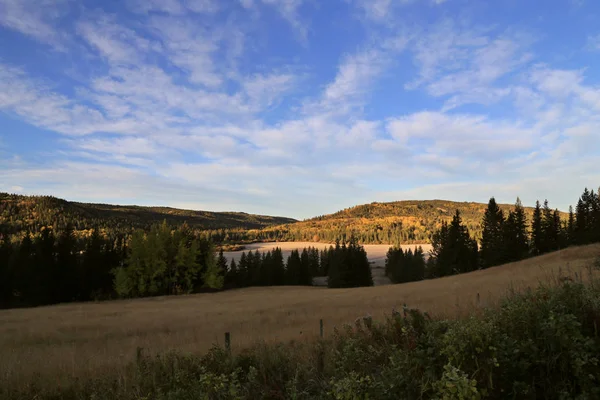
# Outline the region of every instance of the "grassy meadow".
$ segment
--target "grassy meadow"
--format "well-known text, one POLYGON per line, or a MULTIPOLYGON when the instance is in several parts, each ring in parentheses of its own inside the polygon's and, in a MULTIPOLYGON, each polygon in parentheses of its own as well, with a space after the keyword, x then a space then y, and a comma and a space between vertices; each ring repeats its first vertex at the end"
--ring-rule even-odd
POLYGON ((446 318, 462 317, 482 308, 491 307, 511 290, 537 286, 541 283, 556 281, 558 276, 569 275, 575 280, 587 280, 592 272, 589 267, 600 252, 600 244, 571 248, 503 266, 456 276, 407 284, 349 289, 335 289, 300 287, 251 288, 218 293, 91 303, 70 304, 24 309, 0 310, 0 387, 27 391, 34 387, 41 391, 68 386, 76 380, 81 382, 101 376, 125 376, 141 347, 145 356, 175 351, 190 354, 205 354, 214 344, 222 344, 224 332, 231 332, 233 352, 237 352, 258 342, 309 342, 318 336, 320 317, 325 321, 325 337, 332 335, 334 326, 339 328, 361 316, 370 315, 376 320, 383 320, 394 309, 402 309, 403 304, 427 312, 435 317, 446 318))

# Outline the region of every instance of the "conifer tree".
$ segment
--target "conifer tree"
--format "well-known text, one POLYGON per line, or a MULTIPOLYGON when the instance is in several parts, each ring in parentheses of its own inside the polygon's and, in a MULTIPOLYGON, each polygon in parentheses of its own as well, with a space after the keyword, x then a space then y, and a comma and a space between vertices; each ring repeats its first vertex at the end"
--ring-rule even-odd
POLYGON ((12 291, 13 280, 10 273, 9 264, 12 253, 12 247, 8 241, 8 238, 0 234, 0 308, 6 307, 10 304, 12 291))
POLYGON ((74 235, 73 226, 69 223, 59 237, 57 243, 57 277, 56 279, 57 283, 54 289, 54 297, 57 302, 62 302, 73 301, 77 296, 77 282, 78 262, 76 253, 77 249, 77 241, 74 235))
POLYGON ((527 257, 529 250, 529 241, 527 231, 527 225, 525 211, 518 197, 514 210, 510 212, 503 225, 504 257, 502 262, 518 261, 527 257))
POLYGON ((225 286, 229 287, 233 286, 236 286, 237 280, 237 265, 235 261, 236 260, 232 258, 226 277, 225 282, 225 286))
POLYGON ((293 250, 288 258, 286 268, 286 285, 301 285, 301 274, 302 264, 300 256, 298 250, 293 250))
POLYGON ((53 303, 53 288, 56 283, 54 273, 56 272, 55 253, 54 247, 55 245, 55 237, 50 227, 44 227, 34 242, 34 264, 33 262, 34 271, 31 277, 32 286, 31 289, 31 299, 35 305, 49 304, 53 303))
POLYGON ((272 264, 273 262, 272 271, 272 280, 274 285, 284 285, 286 280, 286 274, 284 261, 283 256, 281 249, 278 247, 273 250, 272 257, 272 264))
POLYGON ((432 255, 436 258, 434 276, 438 277, 472 271, 478 268, 478 253, 476 241, 470 237, 468 229, 462 223, 459 210, 457 210, 450 224, 442 223, 442 227, 432 236, 432 255))
POLYGON ((531 246, 531 250, 533 255, 538 255, 543 253, 544 240, 543 236, 542 223, 542 214, 541 207, 539 201, 536 202, 532 218, 531 246))
POLYGON ((227 264, 228 264, 227 260, 224 255, 223 250, 224 249, 220 248, 217 260, 217 267, 221 276, 225 277, 227 273, 227 264))
POLYGON ((567 225, 567 233, 568 245, 572 245, 576 244, 577 241, 575 233, 576 226, 575 225, 575 219, 574 215, 573 208, 572 206, 569 206, 569 215, 567 225))
POLYGON ((482 221, 482 233, 480 257, 482 267, 486 268, 497 265, 502 264, 506 259, 504 239, 503 229, 504 219, 503 213, 497 204, 493 196, 489 202, 482 221))

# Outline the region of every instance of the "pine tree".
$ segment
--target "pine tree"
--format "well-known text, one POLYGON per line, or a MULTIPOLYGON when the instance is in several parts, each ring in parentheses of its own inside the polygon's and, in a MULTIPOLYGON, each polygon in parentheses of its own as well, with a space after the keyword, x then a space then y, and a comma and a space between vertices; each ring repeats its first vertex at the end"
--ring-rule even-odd
POLYGON ((237 265, 235 261, 236 260, 232 258, 226 277, 225 281, 225 285, 226 287, 230 287, 235 286, 238 278, 237 277, 238 270, 237 269, 237 265))
POLYGON ((529 250, 529 241, 527 233, 527 225, 525 212, 519 198, 516 201, 514 210, 510 212, 503 225, 504 249, 503 251, 505 256, 502 261, 505 262, 517 261, 527 257, 529 250))
POLYGON ((34 292, 35 288, 32 284, 32 279, 35 273, 33 256, 34 252, 33 242, 28 231, 21 242, 13 252, 10 263, 9 272, 13 278, 13 295, 12 304, 20 306, 31 306, 35 305, 34 296, 34 292))
POLYGON ((55 259, 55 237, 50 227, 44 227, 34 242, 34 271, 31 277, 31 299, 35 305, 49 304, 54 303, 53 294, 53 289, 56 284, 55 279, 56 266, 55 259))
POLYGON ((272 271, 272 275, 273 273, 272 280, 274 285, 284 285, 286 282, 286 278, 285 274, 286 274, 284 261, 283 256, 281 249, 278 247, 273 250, 272 257, 272 264, 273 262, 272 271))
POLYGON ((302 265, 300 257, 298 250, 293 250, 288 258, 286 268, 286 285, 300 285, 301 279, 301 271, 302 265))
POLYGON ((12 277, 10 273, 9 264, 12 254, 12 247, 8 241, 8 237, 0 235, 0 308, 8 307, 11 302, 13 281, 12 277))
POLYGON ((590 236, 590 242, 600 242, 600 187, 596 193, 592 190, 589 197, 590 207, 590 220, 589 224, 590 236))
POLYGON ((497 204, 493 196, 489 202, 482 221, 482 235, 480 257, 483 269, 493 266, 502 264, 506 259, 503 230, 504 218, 503 213, 497 204))
POLYGON ((550 252, 558 249, 559 230, 559 226, 557 226, 557 222, 554 217, 554 212, 550 208, 548 204, 548 200, 545 199, 543 208, 542 229, 542 244, 541 249, 542 253, 550 252))
POLYGON ((54 288, 54 298, 59 302, 73 301, 77 296, 77 282, 78 262, 76 253, 77 249, 77 241, 75 237, 72 224, 69 223, 59 237, 57 243, 57 280, 57 284, 54 288))
POLYGON ((247 287, 248 285, 248 261, 247 256, 245 252, 242 252, 242 254, 239 261, 236 285, 239 287, 247 287))
POLYGON ((457 210, 452 221, 449 225, 444 222, 441 227, 432 237, 432 255, 436 258, 434 276, 438 277, 472 271, 478 268, 478 253, 476 241, 470 237, 468 229, 462 223, 459 210, 457 210))
POLYGON ((225 277, 227 273, 227 264, 228 264, 227 260, 224 255, 222 247, 219 251, 219 254, 217 260, 217 267, 220 276, 225 277))
POLYGON ((575 219, 574 215, 573 208, 572 206, 569 206, 569 214, 567 226, 567 233, 568 245, 572 245, 576 244, 577 241, 575 233, 575 219))
POLYGON ((541 207, 539 201, 536 201, 536 205, 533 213, 532 220, 531 245, 531 250, 534 255, 538 255, 543 253, 544 240, 543 236, 542 225, 542 216, 541 207))

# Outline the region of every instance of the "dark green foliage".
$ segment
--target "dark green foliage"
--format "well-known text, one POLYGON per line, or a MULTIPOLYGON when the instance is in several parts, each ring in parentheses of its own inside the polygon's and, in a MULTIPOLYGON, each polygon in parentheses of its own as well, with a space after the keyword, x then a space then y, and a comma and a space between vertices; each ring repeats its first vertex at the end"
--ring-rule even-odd
POLYGON ((542 223, 542 214, 541 207, 539 201, 536 201, 536 205, 534 210, 532 219, 531 244, 531 250, 533 255, 538 255, 543 253, 544 247, 544 243, 542 223))
POLYGON ((328 287, 333 288, 343 288, 367 286, 372 286, 373 282, 370 265, 364 247, 358 244, 355 237, 351 236, 348 244, 344 243, 340 246, 338 241, 335 247, 331 247, 327 253, 328 257, 328 287))
POLYGON ((600 196, 592 191, 590 192, 586 187, 578 202, 576 208, 576 219, 574 236, 576 244, 586 244, 600 241, 600 196))
POLYGON ((504 263, 507 260, 504 242, 504 225, 505 219, 502 211, 497 204, 493 196, 489 202, 482 221, 482 237, 480 247, 480 260, 482 268, 486 268, 504 263))
POLYGON ((567 225, 567 237, 568 243, 569 245, 573 245, 577 243, 576 233, 575 218, 572 206, 569 206, 569 215, 567 225))
POLYGON ((425 273, 426 265, 422 248, 418 247, 414 253, 409 249, 404 251, 399 247, 391 247, 388 251, 386 258, 385 265, 386 276, 388 276, 393 283, 402 283, 423 280, 425 277, 425 273))
POLYGON ((353 326, 345 325, 321 341, 284 344, 259 344, 236 355, 216 347, 204 356, 170 353, 154 356, 140 351, 129 367, 118 378, 111 372, 41 392, 35 382, 23 389, 0 387, 0 397, 13 400, 28 399, 148 399, 163 400, 186 399, 442 399, 600 399, 600 338, 597 331, 600 318, 600 287, 595 283, 589 286, 567 282, 557 287, 544 287, 505 299, 498 308, 483 311, 482 315, 456 320, 437 320, 417 310, 407 309, 406 316, 395 314, 382 322, 372 321, 370 317, 358 319, 353 326))
POLYGON ((301 260, 298 250, 293 250, 287 260, 286 269, 286 285, 300 285, 302 270, 303 266, 301 260))
POLYGON ((476 241, 470 237, 468 229, 462 223, 460 213, 457 209, 455 216, 449 225, 444 223, 439 231, 434 234, 432 238, 432 254, 435 258, 435 264, 434 271, 431 271, 431 276, 435 277, 439 277, 472 271, 478 268, 478 247, 476 241))
POLYGON ((114 290, 120 297, 135 297, 192 293, 203 288, 219 289, 223 287, 227 267, 222 265, 224 257, 218 262, 213 244, 204 240, 191 237, 186 229, 178 230, 172 230, 164 221, 163 224, 153 226, 148 234, 138 231, 133 234, 129 247, 130 251, 124 265, 114 269, 112 273, 114 277, 114 290))
POLYGON ((510 211, 504 224, 502 233, 503 241, 502 249, 504 253, 503 261, 506 262, 518 261, 527 257, 529 253, 529 239, 525 211, 519 198, 515 204, 514 210, 510 211))
MULTIPOLYGON (((238 263, 232 262, 227 275, 227 282, 231 282, 231 286, 236 287, 261 286, 290 285, 312 285, 312 276, 309 269, 309 264, 307 261, 303 263, 299 252, 295 249, 287 260, 287 267, 285 266, 281 249, 277 247, 271 251, 265 253, 261 253, 257 251, 243 252, 238 263)), ((306 254, 310 254, 310 249, 305 249, 306 254)))

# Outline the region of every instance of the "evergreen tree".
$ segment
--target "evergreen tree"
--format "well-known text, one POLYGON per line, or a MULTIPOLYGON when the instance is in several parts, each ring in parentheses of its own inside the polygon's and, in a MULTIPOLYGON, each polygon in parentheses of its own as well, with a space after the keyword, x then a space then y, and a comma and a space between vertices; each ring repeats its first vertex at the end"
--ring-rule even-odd
POLYGON ((284 285, 286 280, 286 274, 283 256, 281 249, 278 247, 273 250, 272 255, 272 279, 273 285, 284 285))
POLYGON ((50 227, 44 227, 34 242, 34 254, 33 273, 31 277, 32 284, 31 288, 30 298, 35 305, 50 304, 54 302, 53 295, 53 289, 56 284, 54 275, 56 271, 55 254, 54 245, 55 247, 55 237, 50 227))
POLYGON ((225 282, 225 286, 228 287, 236 286, 237 279, 237 265, 235 261, 236 260, 232 258, 226 277, 225 282))
POLYGON ((9 306, 11 300, 13 280, 10 271, 9 265, 12 253, 12 247, 8 241, 8 237, 0 235, 0 308, 9 306))
POLYGON ((286 285, 300 285, 301 279, 301 274, 302 264, 300 256, 298 250, 293 250, 288 258, 286 268, 286 285))
POLYGON ((536 201, 536 205, 533 213, 532 220, 531 245, 531 250, 533 255, 538 255, 543 253, 544 242, 542 226, 542 216, 541 207, 539 201, 536 201))
POLYGON ((527 225, 525 212, 519 198, 516 201, 514 210, 509 212, 509 214, 504 223, 503 227, 504 257, 502 262, 509 262, 521 260, 528 256, 529 248, 529 241, 527 231, 527 225))
POLYGON ((20 244, 12 253, 9 269, 9 273, 13 278, 13 294, 12 304, 20 306, 31 306, 35 305, 35 288, 31 278, 35 275, 34 261, 33 257, 34 253, 34 249, 33 242, 28 231, 20 244))
POLYGON ((590 220, 589 224, 590 238, 590 242, 600 242, 600 187, 596 193, 592 190, 589 196, 590 208, 590 220))
POLYGON ((56 279, 57 283, 54 289, 54 297, 57 302, 63 302, 72 301, 77 298, 77 285, 78 261, 76 252, 77 250, 77 241, 74 235, 73 227, 71 224, 67 224, 66 228, 60 235, 57 242, 57 275, 56 279))
POLYGON ((560 226, 557 226, 557 222, 554 217, 554 212, 550 208, 548 204, 548 200, 545 200, 543 208, 542 229, 542 244, 541 249, 542 253, 553 251, 558 249, 559 231, 560 226))
POLYGON ((219 250, 219 254, 217 260, 217 266, 219 273, 219 275, 225 277, 227 273, 227 260, 224 255, 223 253, 223 249, 222 248, 219 250))
POLYGON ((504 218, 503 213, 497 204, 493 196, 489 202, 482 221, 482 233, 480 257, 481 263, 483 268, 487 268, 493 266, 502 264, 507 258, 505 253, 506 247, 505 247, 503 231, 504 218))
POLYGON ((576 235, 575 234, 576 230, 574 213, 573 211, 573 207, 569 205, 569 214, 567 226, 567 235, 568 243, 569 245, 573 245, 577 243, 576 235))
POLYGON ((245 252, 242 252, 242 254, 238 265, 238 269, 236 285, 239 287, 244 287, 248 286, 248 275, 249 277, 248 268, 248 260, 247 256, 245 252))
POLYGON ((436 257, 435 264, 436 268, 434 274, 437 277, 472 271, 478 268, 478 254, 476 241, 470 237, 468 229, 462 223, 459 210, 457 210, 452 221, 449 225, 444 222, 441 227, 432 237, 432 255, 436 257))
POLYGON ((590 193, 586 187, 584 192, 579 199, 576 208, 576 216, 575 235, 577 244, 580 245, 590 243, 590 238, 589 232, 592 225, 592 216, 590 200, 590 193))

